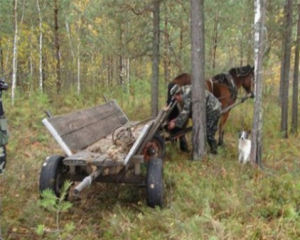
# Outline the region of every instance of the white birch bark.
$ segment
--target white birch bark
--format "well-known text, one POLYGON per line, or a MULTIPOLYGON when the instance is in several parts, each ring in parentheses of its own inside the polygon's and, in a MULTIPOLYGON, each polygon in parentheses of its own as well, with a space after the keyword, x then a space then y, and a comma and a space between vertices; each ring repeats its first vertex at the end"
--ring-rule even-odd
POLYGON ((255 65, 254 63, 255 69, 255 75, 257 75, 258 58, 259 46, 259 32, 260 28, 261 10, 261 0, 254 0, 254 12, 255 10, 254 19, 254 59, 255 65))
POLYGON ((16 84, 17 66, 17 53, 18 35, 18 29, 17 14, 17 10, 18 0, 15 0, 14 9, 14 35, 13 52, 13 58, 12 83, 12 92, 11 97, 12 101, 12 105, 14 105, 15 96, 16 84))
POLYGON ((39 88, 42 93, 43 91, 43 74, 42 70, 43 58, 43 51, 42 53, 43 45, 43 37, 42 22, 42 18, 41 13, 40 4, 39 0, 37 0, 37 4, 39 20, 39 88))
POLYGON ((254 79, 255 87, 254 94, 255 92, 254 107, 253 116, 252 139, 252 143, 251 154, 250 158, 252 163, 255 164, 261 165, 262 138, 262 119, 263 111, 261 101, 262 103, 262 63, 263 57, 264 35, 264 28, 266 11, 266 0, 254 0, 254 9, 255 13, 254 22, 254 49, 255 73, 254 79))
POLYGON ((81 63, 80 55, 81 47, 80 35, 81 23, 81 17, 80 15, 78 24, 78 28, 77 32, 78 30, 77 47, 77 93, 80 94, 81 90, 81 78, 80 80, 81 73, 80 69, 81 63))
POLYGON ((77 56, 77 93, 80 94, 81 90, 81 86, 80 71, 80 64, 81 66, 80 57, 80 38, 78 38, 78 42, 77 51, 78 49, 77 56))
POLYGON ((74 54, 73 47, 71 39, 71 36, 69 24, 67 20, 65 21, 66 29, 66 30, 68 37, 70 49, 71 54, 74 60, 75 55, 74 57, 74 54))

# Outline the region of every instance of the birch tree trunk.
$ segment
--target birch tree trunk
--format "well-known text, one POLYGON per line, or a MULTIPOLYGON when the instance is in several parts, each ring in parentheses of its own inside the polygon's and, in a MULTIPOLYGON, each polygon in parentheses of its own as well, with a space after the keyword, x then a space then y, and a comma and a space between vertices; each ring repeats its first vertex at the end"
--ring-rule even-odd
POLYGON ((40 0, 37 0, 38 15, 39 19, 39 88, 42 93, 43 91, 43 50, 42 52, 43 46, 43 35, 42 22, 42 18, 40 6, 40 0))
POLYGON ((58 14, 59 10, 58 5, 58 0, 54 0, 54 41, 56 57, 56 90, 58 95, 60 92, 61 85, 60 68, 60 49, 58 31, 59 28, 58 23, 58 14))
POLYGON ((81 80, 80 75, 81 77, 81 70, 80 72, 81 66, 80 51, 81 48, 80 37, 78 37, 77 50, 77 93, 80 94, 81 90, 81 80))
POLYGON ((202 160, 205 155, 206 135, 206 112, 205 89, 205 79, 204 60, 205 56, 204 27, 204 0, 191 0, 191 36, 192 44, 191 53, 192 75, 192 101, 193 135, 193 160, 202 160))
POLYGON ((212 68, 213 72, 215 70, 216 62, 216 56, 218 41, 218 33, 219 17, 219 11, 217 11, 217 13, 215 15, 214 19, 213 36, 212 42, 213 42, 211 58, 212 58, 212 68))
POLYGON ((291 133, 297 133, 298 121, 298 89, 299 79, 298 81, 299 73, 299 58, 300 38, 300 4, 298 4, 298 18, 297 35, 295 53, 294 68, 293 83, 293 87, 292 106, 292 114, 291 129, 291 133))
POLYGON ((252 164, 261 165, 262 143, 262 121, 263 117, 262 102, 262 66, 263 56, 264 36, 264 32, 266 9, 266 0, 255 0, 254 4, 255 14, 254 25, 255 29, 254 38, 254 45, 255 67, 255 90, 254 111, 253 115, 252 140, 251 154, 250 157, 252 164))
POLYGON ((71 36, 69 24, 66 18, 65 22, 66 30, 69 42, 70 51, 73 59, 75 58, 75 55, 73 49, 73 45, 71 40, 71 36))
POLYGON ((81 52, 81 29, 82 23, 81 14, 78 20, 77 37, 77 94, 80 94, 81 90, 81 60, 80 56, 81 52))
POLYGON ((3 58, 2 43, 2 39, 0 35, 0 65, 1 69, 0 73, 1 77, 4 75, 4 62, 3 58))
POLYGON ((17 53, 18 35, 18 27, 17 16, 17 12, 18 0, 15 0, 14 3, 14 9, 13 13, 14 17, 14 36, 13 53, 13 66, 12 83, 12 93, 11 97, 12 101, 12 105, 14 105, 15 96, 16 84, 17 78, 16 80, 17 72, 17 53))
MULTIPOLYGON (((169 15, 165 14, 164 25, 164 57, 163 61, 164 69, 164 78, 166 83, 168 83, 170 80, 170 68, 169 51, 169 41, 168 24, 168 16, 169 15)), ((167 9, 166 6, 165 9, 167 9)))

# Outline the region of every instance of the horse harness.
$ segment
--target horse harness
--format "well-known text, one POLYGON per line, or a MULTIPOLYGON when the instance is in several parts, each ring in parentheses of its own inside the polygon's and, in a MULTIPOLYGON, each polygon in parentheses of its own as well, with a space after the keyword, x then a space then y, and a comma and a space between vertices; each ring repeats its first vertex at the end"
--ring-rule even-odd
POLYGON ((231 98, 235 101, 237 97, 238 93, 237 88, 232 76, 230 76, 232 75, 228 73, 224 73, 227 83, 227 84, 229 87, 229 89, 231 93, 231 98))
MULTIPOLYGON (((213 89, 213 83, 216 82, 224 84, 227 86, 230 92, 231 98, 231 100, 235 101, 237 97, 238 93, 238 91, 235 83, 232 76, 227 72, 220 74, 220 78, 216 79, 210 79, 212 87, 213 89)), ((228 96, 223 96, 225 97, 219 98, 219 100, 226 97, 228 96)))

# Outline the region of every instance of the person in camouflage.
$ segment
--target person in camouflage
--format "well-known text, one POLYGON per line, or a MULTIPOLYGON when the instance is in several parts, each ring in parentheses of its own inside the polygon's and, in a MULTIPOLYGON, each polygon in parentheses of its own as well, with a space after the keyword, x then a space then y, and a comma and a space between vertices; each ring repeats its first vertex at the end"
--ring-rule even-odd
MULTIPOLYGON (((179 114, 182 108, 181 104, 179 103, 177 103, 177 104, 173 109, 168 117, 168 122, 177 117, 179 114)), ((179 146, 182 152, 188 152, 188 147, 186 137, 185 135, 179 137, 179 146)), ((167 99, 166 104, 169 105, 172 100, 172 96, 170 92, 173 87, 176 84, 172 82, 171 81, 168 85, 167 99)), ((170 134, 174 135, 186 128, 187 122, 188 124, 188 118, 187 120, 183 127, 181 128, 175 128, 171 130, 168 130, 170 134)), ((177 139, 172 142, 177 143, 177 139)))
MULTIPOLYGON (((221 114, 221 104, 218 100, 213 94, 206 90, 205 89, 206 105, 206 119, 207 141, 210 147, 210 152, 217 155, 217 142, 215 139, 215 134, 217 130, 218 124, 219 119, 221 114)), ((177 118, 173 119, 169 122, 168 129, 170 130, 176 128, 182 128, 189 118, 192 118, 192 96, 191 85, 186 85, 181 87, 182 91, 176 94, 175 98, 177 102, 183 102, 183 107, 180 113, 177 118)))

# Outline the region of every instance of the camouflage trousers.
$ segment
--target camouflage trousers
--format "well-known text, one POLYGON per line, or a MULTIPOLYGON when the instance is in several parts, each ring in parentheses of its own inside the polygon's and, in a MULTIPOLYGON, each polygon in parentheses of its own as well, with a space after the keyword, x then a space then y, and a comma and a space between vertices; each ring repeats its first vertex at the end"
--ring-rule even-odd
POLYGON ((216 142, 215 137, 216 132, 218 128, 218 124, 221 113, 220 110, 216 110, 209 113, 207 113, 206 120, 207 139, 208 143, 214 143, 216 142))

